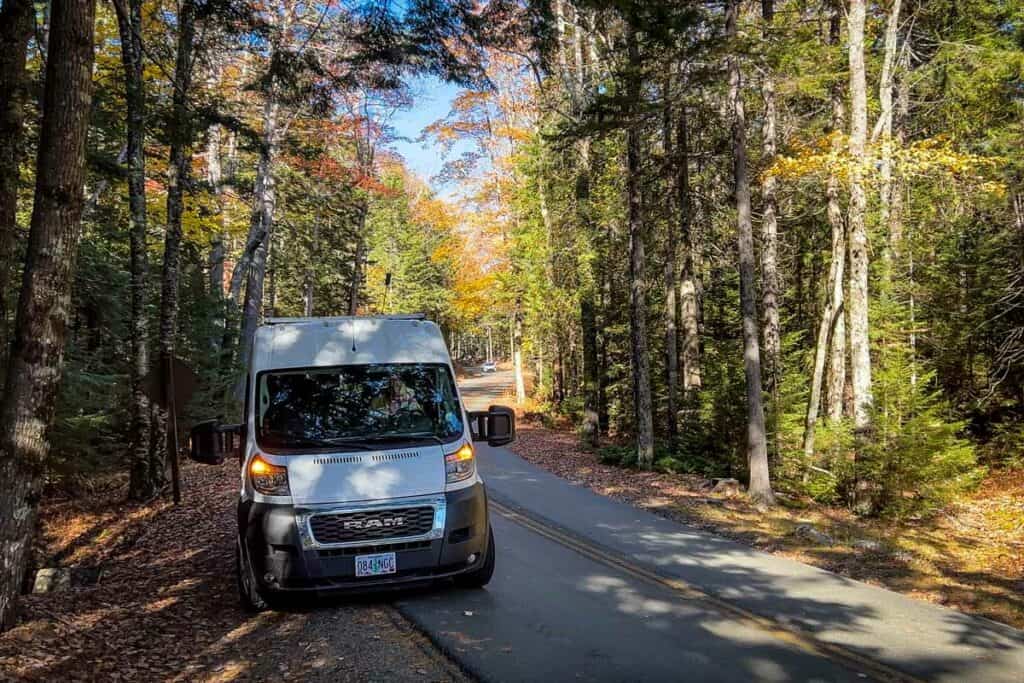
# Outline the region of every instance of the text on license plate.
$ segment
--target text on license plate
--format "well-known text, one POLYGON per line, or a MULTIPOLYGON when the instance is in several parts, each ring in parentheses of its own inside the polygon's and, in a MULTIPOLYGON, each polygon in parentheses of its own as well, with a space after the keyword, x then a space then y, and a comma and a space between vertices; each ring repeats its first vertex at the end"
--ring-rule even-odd
POLYGON ((397 569, 396 564, 396 554, 393 552, 376 554, 356 556, 355 561, 355 572, 357 577, 383 575, 396 573, 397 569))

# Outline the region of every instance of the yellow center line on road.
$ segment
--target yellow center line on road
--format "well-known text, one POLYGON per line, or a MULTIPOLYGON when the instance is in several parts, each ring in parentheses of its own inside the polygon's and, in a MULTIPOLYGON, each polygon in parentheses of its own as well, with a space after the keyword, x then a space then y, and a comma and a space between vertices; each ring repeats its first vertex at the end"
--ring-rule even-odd
POLYGON ((591 543, 533 519, 525 511, 514 509, 492 499, 488 500, 490 507, 508 520, 563 546, 593 561, 628 574, 649 584, 666 588, 690 601, 698 601, 710 608, 748 626, 752 626, 774 638, 799 649, 831 660, 856 673, 882 682, 905 683, 925 683, 924 679, 918 678, 843 647, 821 641, 806 631, 784 625, 707 593, 680 579, 662 576, 591 543))

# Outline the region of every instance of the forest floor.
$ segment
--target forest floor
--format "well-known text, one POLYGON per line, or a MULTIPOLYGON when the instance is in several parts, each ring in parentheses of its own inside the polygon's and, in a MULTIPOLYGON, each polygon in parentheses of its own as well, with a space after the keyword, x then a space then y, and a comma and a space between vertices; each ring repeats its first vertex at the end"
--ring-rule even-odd
POLYGON ((1024 470, 993 472, 977 491, 930 518, 900 522, 860 518, 843 509, 821 506, 809 501, 793 501, 762 512, 743 496, 728 497, 709 492, 706 479, 698 476, 643 472, 600 463, 596 453, 581 451, 576 434, 569 428, 548 429, 535 420, 522 419, 517 427, 517 440, 509 447, 523 458, 555 474, 598 493, 747 544, 846 576, 965 612, 1024 628, 1024 470), (830 540, 808 532, 808 527, 827 535, 830 540))
POLYGON ((210 467, 188 463, 183 466, 183 504, 174 507, 165 498, 148 505, 124 505, 124 480, 114 480, 75 500, 49 500, 43 504, 36 556, 46 566, 74 567, 81 584, 63 592, 22 596, 20 625, 0 636, 0 680, 37 681, 224 681, 284 679, 311 681, 463 681, 467 678, 381 596, 332 601, 332 609, 298 608, 252 615, 242 611, 236 596, 233 548, 238 479, 236 466, 210 467))

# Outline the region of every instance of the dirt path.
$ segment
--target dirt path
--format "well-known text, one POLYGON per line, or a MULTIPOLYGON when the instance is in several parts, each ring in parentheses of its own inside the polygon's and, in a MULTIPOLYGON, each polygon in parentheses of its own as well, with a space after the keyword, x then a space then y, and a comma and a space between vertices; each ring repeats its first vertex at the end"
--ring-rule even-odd
POLYGON ((43 542, 51 558, 56 557, 62 565, 102 568, 98 584, 74 588, 67 592, 24 598, 22 624, 0 637, 0 680, 145 681, 225 681, 286 679, 304 681, 464 681, 466 677, 390 606, 390 596, 330 602, 290 611, 248 615, 240 609, 235 593, 232 542, 238 471, 228 462, 221 469, 187 464, 183 469, 185 501, 178 509, 166 503, 137 507, 74 503, 50 505, 44 510, 43 542))

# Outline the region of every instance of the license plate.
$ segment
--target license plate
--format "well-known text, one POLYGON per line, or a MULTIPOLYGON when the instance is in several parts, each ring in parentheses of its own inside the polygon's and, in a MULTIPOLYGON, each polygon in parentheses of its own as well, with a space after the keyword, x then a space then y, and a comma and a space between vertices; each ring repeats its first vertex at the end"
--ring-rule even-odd
POLYGON ((396 554, 393 552, 368 555, 356 556, 355 561, 356 577, 385 575, 396 573, 397 569, 396 564, 396 554))

